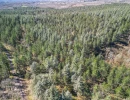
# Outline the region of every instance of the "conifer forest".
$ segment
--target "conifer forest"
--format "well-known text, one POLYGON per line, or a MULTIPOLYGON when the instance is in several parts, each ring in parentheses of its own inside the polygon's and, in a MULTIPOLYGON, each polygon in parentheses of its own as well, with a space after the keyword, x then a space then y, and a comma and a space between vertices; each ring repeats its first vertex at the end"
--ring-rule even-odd
POLYGON ((78 7, 62 9, 45 8, 33 7, 15 7, 12 9, 6 9, 0 10, 0 100, 130 100, 130 34, 130 4, 106 4, 108 5, 78 7), (115 59, 115 55, 120 53, 125 48, 129 49, 127 54, 127 58, 124 57, 126 52, 122 53, 120 59, 115 59), (124 60, 125 58, 124 62, 120 62, 124 60))

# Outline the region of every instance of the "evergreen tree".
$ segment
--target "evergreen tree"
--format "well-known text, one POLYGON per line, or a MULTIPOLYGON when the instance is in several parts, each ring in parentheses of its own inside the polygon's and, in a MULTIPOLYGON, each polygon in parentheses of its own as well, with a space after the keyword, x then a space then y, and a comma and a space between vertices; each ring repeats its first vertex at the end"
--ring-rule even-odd
POLYGON ((70 77, 71 78, 70 70, 69 66, 71 65, 67 64, 68 65, 64 66, 63 72, 62 72, 64 76, 63 75, 64 81, 65 84, 69 84, 71 81, 70 77))
POLYGON ((74 86, 73 86, 75 91, 77 94, 78 95, 84 95, 85 89, 84 87, 84 83, 81 76, 80 75, 77 79, 77 81, 75 81, 74 86))

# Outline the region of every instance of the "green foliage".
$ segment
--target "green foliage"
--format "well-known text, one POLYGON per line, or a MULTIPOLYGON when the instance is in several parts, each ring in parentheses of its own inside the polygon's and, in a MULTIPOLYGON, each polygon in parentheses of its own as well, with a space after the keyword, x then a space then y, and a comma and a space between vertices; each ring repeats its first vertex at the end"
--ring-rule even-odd
MULTIPOLYGON (((130 97, 129 83, 130 85, 130 73, 129 68, 121 67, 114 68, 106 63, 101 55, 103 49, 108 46, 113 46, 114 43, 119 43, 121 42, 127 45, 127 39, 122 39, 128 37, 129 33, 130 25, 130 9, 128 4, 113 4, 109 5, 104 5, 89 7, 82 7, 63 9, 45 9, 28 7, 26 8, 15 8, 11 10, 1 10, 0 13, 0 78, 1 79, 8 77, 9 70, 7 58, 2 52, 5 50, 2 44, 3 42, 12 45, 15 49, 14 57, 13 62, 16 69, 18 71, 22 74, 26 73, 27 66, 31 65, 30 67, 33 80, 32 86, 32 91, 34 91, 34 96, 36 96, 36 99, 43 100, 55 100, 60 99, 61 95, 55 86, 56 85, 63 87, 64 84, 67 87, 69 91, 63 93, 65 100, 71 100, 71 95, 68 95, 71 91, 72 95, 84 96, 88 99, 99 100, 101 99, 106 100, 112 100, 111 94, 117 99, 119 98, 124 99, 130 97), (70 90, 68 87, 72 87, 70 90)), ((27 77, 31 75, 26 74, 27 77)))
POLYGON ((63 90, 61 96, 60 100, 72 100, 72 94, 68 91, 64 92, 63 90))
POLYGON ((71 76, 70 72, 69 65, 68 63, 64 68, 63 71, 63 73, 64 77, 63 75, 64 81, 65 85, 66 84, 70 83, 70 76, 71 78, 70 74, 71 76))
POLYGON ((36 74, 35 75, 39 74, 40 70, 40 68, 37 62, 33 62, 31 66, 30 67, 32 74, 36 74))
POLYGON ((128 97, 129 97, 129 88, 130 80, 129 82, 130 76, 130 70, 125 68, 126 67, 122 67, 122 66, 120 67, 111 69, 111 70, 107 78, 107 82, 100 85, 95 85, 96 88, 93 88, 93 93, 95 93, 94 97, 95 95, 96 97, 96 94, 101 92, 103 94, 101 94, 97 97, 100 99, 105 99, 108 95, 109 93, 109 97, 110 96, 114 95, 115 100, 116 99, 120 98, 121 99, 128 97))
POLYGON ((74 89, 78 96, 80 96, 85 95, 87 91, 86 92, 87 86, 85 86, 85 82, 84 84, 82 77, 80 75, 75 82, 73 88, 74 86, 74 89))
POLYGON ((0 43, 0 52, 4 51, 5 49, 1 42, 0 43))
POLYGON ((9 77, 9 73, 10 74, 9 72, 10 70, 9 66, 9 62, 8 59, 6 55, 2 53, 0 53, 0 81, 5 78, 9 77))

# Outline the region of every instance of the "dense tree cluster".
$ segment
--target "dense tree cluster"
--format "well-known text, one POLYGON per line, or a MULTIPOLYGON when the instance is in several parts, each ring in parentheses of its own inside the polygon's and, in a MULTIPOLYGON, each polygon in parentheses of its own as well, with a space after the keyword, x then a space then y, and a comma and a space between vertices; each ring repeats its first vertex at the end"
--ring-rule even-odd
POLYGON ((5 53, 3 53, 3 50, 5 50, 4 46, 0 43, 0 83, 2 79, 9 77, 9 71, 10 71, 8 58, 7 57, 5 53))
MULTIPOLYGON (((0 28, 1 32, 0 41, 11 45, 15 48, 15 52, 13 55, 14 59, 13 62, 18 72, 27 76, 31 76, 32 82, 32 89, 35 99, 40 100, 71 100, 75 97, 97 100, 106 100, 121 99, 130 98, 130 69, 123 66, 114 67, 106 63, 103 59, 104 59, 100 51, 101 49, 113 44, 117 42, 122 42, 127 44, 126 40, 121 39, 123 36, 127 36, 130 30, 130 9, 128 4, 113 4, 111 5, 106 5, 91 7, 87 7, 71 8, 58 10, 54 9, 26 8, 15 8, 12 10, 4 10, 0 11, 0 28), (29 65, 30 67, 30 72, 25 71, 29 65)), ((0 53, 0 59, 5 59, 4 55, 0 53)), ((9 65, 3 65, 5 69, 9 65)), ((0 65, 0 71, 4 72, 0 65)), ((0 43, 0 51, 2 47, 0 43)))

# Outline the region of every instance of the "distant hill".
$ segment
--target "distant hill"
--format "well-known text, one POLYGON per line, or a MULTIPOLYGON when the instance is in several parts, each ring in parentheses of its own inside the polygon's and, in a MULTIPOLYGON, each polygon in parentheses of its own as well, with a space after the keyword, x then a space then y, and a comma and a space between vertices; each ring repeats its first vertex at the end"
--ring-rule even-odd
POLYGON ((12 3, 15 2, 29 2, 42 1, 50 1, 48 0, 0 0, 0 2, 8 3, 6 2, 10 3, 11 1, 12 3))
POLYGON ((121 2, 130 1, 128 0, 0 0, 0 2, 6 3, 9 2, 7 3, 13 2, 11 3, 16 2, 38 2, 51 1, 62 1, 75 2, 87 2, 98 1, 111 2, 121 2))

